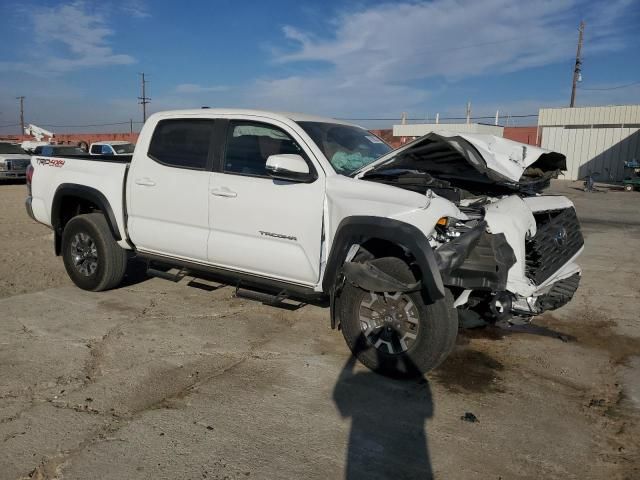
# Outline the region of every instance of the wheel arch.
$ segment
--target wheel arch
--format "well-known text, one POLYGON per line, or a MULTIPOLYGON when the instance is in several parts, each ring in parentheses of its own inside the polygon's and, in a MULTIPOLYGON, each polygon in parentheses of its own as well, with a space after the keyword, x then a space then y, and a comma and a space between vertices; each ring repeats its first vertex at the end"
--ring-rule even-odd
POLYGON ((67 222, 72 218, 83 213, 100 212, 104 215, 110 231, 116 241, 118 241, 122 239, 114 212, 108 200, 103 193, 96 189, 89 186, 69 183, 64 183, 59 185, 54 194, 51 210, 51 224, 54 230, 55 240, 55 254, 60 256, 62 232, 67 222))
POLYGON ((420 272, 423 294, 432 302, 444 297, 445 293, 441 275, 432 249, 425 235, 416 226, 397 220, 383 217, 367 216, 351 216, 342 220, 338 228, 332 244, 322 282, 323 292, 330 294, 332 305, 332 326, 335 327, 336 321, 334 307, 338 275, 348 255, 352 245, 362 245, 368 242, 388 242, 398 246, 410 253, 414 258, 420 272))

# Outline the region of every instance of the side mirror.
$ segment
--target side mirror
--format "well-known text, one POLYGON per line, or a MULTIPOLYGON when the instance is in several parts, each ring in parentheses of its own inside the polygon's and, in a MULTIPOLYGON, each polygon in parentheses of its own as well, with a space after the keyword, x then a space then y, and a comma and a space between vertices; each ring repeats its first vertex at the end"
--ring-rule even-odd
POLYGON ((270 176, 277 179, 299 182, 310 182, 316 179, 315 175, 310 172, 309 166, 305 160, 299 155, 295 154, 279 154, 269 156, 266 162, 266 169, 270 176))

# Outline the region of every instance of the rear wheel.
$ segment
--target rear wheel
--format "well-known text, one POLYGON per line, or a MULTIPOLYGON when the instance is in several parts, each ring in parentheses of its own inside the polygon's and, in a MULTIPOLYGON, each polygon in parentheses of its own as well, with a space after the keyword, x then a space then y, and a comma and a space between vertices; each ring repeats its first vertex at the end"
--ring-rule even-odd
POLYGON ((122 281, 127 267, 127 252, 118 245, 114 239, 104 216, 100 213, 92 213, 77 216, 71 219, 65 227, 62 237, 62 254, 65 267, 69 276, 76 285, 84 290, 95 291, 107 290, 115 287, 122 281))
MULTIPOLYGON (((422 374, 436 367, 444 360, 454 347, 458 329, 458 320, 451 293, 447 290, 444 298, 432 303, 426 304, 421 292, 376 292, 366 291, 347 283, 340 297, 342 335, 355 356, 366 366, 381 373, 392 376, 410 376, 422 374)), ((408 265, 401 259, 393 257, 384 257, 372 261, 376 266, 404 283, 412 283, 417 280, 408 265)))

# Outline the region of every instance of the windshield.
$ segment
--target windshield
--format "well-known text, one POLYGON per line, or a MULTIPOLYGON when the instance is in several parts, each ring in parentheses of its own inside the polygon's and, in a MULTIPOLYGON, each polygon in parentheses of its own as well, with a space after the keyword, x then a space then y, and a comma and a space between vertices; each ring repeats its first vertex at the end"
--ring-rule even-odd
POLYGON ((112 145, 113 149, 115 150, 116 154, 129 154, 133 153, 134 149, 134 145, 132 144, 120 144, 116 145, 112 145))
POLYGON ((14 144, 6 143, 0 143, 0 154, 21 154, 23 155, 27 153, 19 146, 14 144))
POLYGON ((332 165, 336 172, 347 176, 366 165, 371 163, 392 149, 380 139, 365 129, 358 127, 340 124, 317 122, 306 122, 297 122, 318 146, 332 165))

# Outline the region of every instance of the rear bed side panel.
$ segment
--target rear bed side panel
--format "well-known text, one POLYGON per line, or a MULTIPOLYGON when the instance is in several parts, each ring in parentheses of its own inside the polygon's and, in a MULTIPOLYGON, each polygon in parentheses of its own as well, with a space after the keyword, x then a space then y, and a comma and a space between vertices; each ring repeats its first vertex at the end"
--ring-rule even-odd
POLYGON ((53 202, 57 190, 64 184, 88 187, 98 192, 107 200, 112 212, 112 219, 116 224, 122 238, 118 243, 124 248, 131 248, 126 241, 126 226, 124 217, 123 184, 128 164, 123 162, 96 161, 61 157, 42 157, 34 156, 31 161, 34 168, 34 173, 32 183, 32 207, 34 216, 36 220, 49 226, 53 226, 52 217, 53 202))

